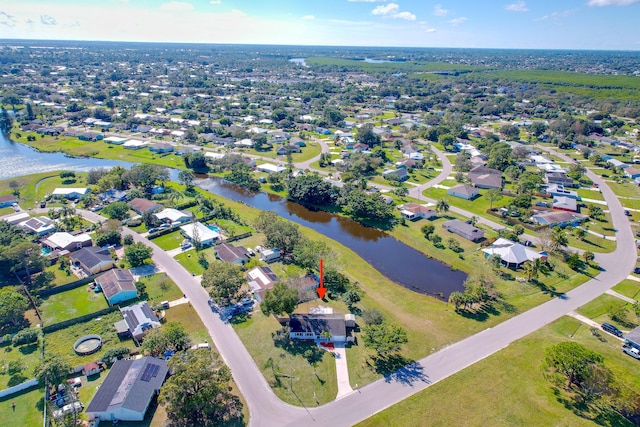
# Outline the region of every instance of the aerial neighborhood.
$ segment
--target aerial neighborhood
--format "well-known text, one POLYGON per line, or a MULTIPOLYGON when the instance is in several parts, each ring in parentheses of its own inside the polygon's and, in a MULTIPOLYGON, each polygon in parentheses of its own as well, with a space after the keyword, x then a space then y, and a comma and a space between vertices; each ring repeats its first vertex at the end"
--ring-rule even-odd
POLYGON ((640 222, 640 105, 635 62, 621 59, 618 65, 584 52, 555 61, 542 52, 508 52, 504 58, 463 51, 377 49, 352 52, 346 48, 198 45, 167 50, 163 45, 75 42, 0 41, 2 85, 0 94, 0 322, 0 414, 18 425, 118 425, 277 425, 261 412, 266 404, 296 425, 311 425, 309 416, 331 425, 419 425, 431 408, 451 407, 445 396, 455 395, 470 405, 458 414, 433 413, 433 424, 464 424, 472 412, 476 426, 511 418, 514 425, 547 413, 539 425, 581 425, 606 419, 608 425, 633 425, 640 418, 640 268, 637 256, 640 222), (610 101, 614 85, 632 93, 626 103, 610 101), (475 399, 474 394, 507 403, 502 410, 475 399), (349 411, 376 393, 387 400, 349 411), (536 70, 514 64, 537 62, 536 70), (22 161, 19 173, 9 167, 22 161))

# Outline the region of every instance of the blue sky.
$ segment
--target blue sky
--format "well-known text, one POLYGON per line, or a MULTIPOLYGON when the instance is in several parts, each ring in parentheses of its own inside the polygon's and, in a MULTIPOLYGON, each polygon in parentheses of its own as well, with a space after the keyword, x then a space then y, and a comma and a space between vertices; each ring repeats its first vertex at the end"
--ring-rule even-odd
POLYGON ((142 41, 369 46, 594 49, 640 50, 640 32, 636 29, 640 18, 640 0, 437 0, 197 0, 0 0, 0 38, 142 41))

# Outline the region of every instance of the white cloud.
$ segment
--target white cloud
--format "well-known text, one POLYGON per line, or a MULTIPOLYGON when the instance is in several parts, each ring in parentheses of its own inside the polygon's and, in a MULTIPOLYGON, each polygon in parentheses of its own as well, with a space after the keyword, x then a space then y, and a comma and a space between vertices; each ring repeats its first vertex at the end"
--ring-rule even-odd
POLYGON ((465 17, 457 17, 459 18, 455 18, 448 21, 451 25, 456 26, 460 25, 469 20, 465 17))
POLYGON ((217 5, 221 4, 223 2, 220 0, 210 0, 210 4, 217 5))
POLYGON ((188 12, 193 10, 194 6, 190 3, 186 2, 174 1, 170 1, 161 5, 159 9, 162 11, 171 12, 188 12))
POLYGON ((394 3, 390 3, 386 5, 381 5, 376 7, 372 10, 372 14, 377 15, 388 15, 398 13, 399 9, 399 5, 394 3))
POLYGON ((425 30, 425 32, 430 33, 436 32, 436 29, 434 28, 429 28, 425 30))
POLYGON ((557 20, 561 18, 573 15, 577 10, 578 9, 573 9, 569 10, 552 12, 551 14, 545 15, 539 18, 533 20, 536 21, 542 21, 551 19, 552 20, 557 20))
POLYGON ((412 13, 405 11, 394 14, 393 17, 395 19, 404 19, 410 21, 415 21, 416 17, 416 15, 412 13))
POLYGON ((57 22, 55 18, 49 15, 44 14, 40 16, 40 22, 44 25, 57 25, 57 22))
POLYGON ((625 6, 640 2, 640 0, 589 0, 588 5, 591 6, 603 7, 606 6, 625 6))
POLYGON ((441 4, 436 4, 434 7, 434 15, 443 17, 447 15, 449 11, 445 9, 442 8, 441 4))
POLYGON ((361 26, 365 25, 369 26, 373 23, 369 21, 355 21, 340 19, 330 19, 329 21, 333 23, 344 25, 352 25, 361 26))
POLYGON ((524 1, 518 1, 520 2, 513 3, 506 6, 505 7, 506 11, 517 12, 527 12, 528 10, 524 1))
POLYGON ((385 2, 388 0, 348 0, 348 2, 380 2, 385 2))
POLYGON ((313 15, 306 15, 301 18, 304 20, 314 20, 315 18, 315 16, 313 15))
POLYGON ((0 11, 0 25, 11 27, 13 27, 16 25, 16 21, 15 17, 3 11, 0 11))

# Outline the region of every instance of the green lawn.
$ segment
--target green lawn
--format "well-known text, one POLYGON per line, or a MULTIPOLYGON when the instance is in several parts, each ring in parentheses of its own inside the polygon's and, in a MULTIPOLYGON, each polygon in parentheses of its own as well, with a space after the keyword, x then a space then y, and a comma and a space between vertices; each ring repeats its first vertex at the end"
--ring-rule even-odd
MULTIPOLYGON (((439 188, 429 188, 423 192, 423 195, 436 201, 442 199, 448 202, 450 206, 455 206, 473 213, 473 214, 489 218, 496 222, 500 222, 500 219, 487 214, 487 210, 489 209, 491 204, 485 195, 488 190, 479 190, 480 196, 472 200, 467 200, 445 194, 448 190, 439 188)), ((502 199, 493 203, 493 209, 508 205, 512 198, 507 196, 503 196, 502 199)), ((443 186, 447 183, 443 182, 443 186)))
POLYGON ((58 173, 54 172, 45 172, 43 173, 35 174, 12 178, 0 181, 0 195, 12 194, 12 190, 9 186, 10 182, 14 181, 18 182, 20 193, 18 197, 18 202, 23 209, 28 209, 33 207, 36 199, 35 192, 36 184, 40 181, 49 177, 58 176, 58 173))
POLYGON ((86 315, 108 307, 107 301, 101 291, 97 293, 88 288, 88 284, 74 289, 42 298, 40 309, 46 325, 52 324, 86 315))
POLYGON ((611 289, 625 296, 634 299, 638 299, 640 292, 640 282, 628 279, 621 282, 611 289))
POLYGON ((152 241, 162 249, 166 251, 178 248, 183 240, 185 239, 183 235, 180 230, 177 230, 172 232, 153 239, 152 241))
POLYGON ((140 278, 140 281, 146 285, 146 291, 148 295, 148 300, 151 305, 157 302, 174 300, 182 297, 182 292, 169 276, 164 273, 159 273, 153 275, 140 278))
POLYGON ((174 257, 183 267, 196 275, 200 275, 204 273, 204 269, 198 261, 201 254, 203 254, 209 262, 213 262, 216 258, 214 248, 208 248, 198 252, 194 250, 190 250, 179 254, 174 257))
POLYGON ((599 323, 608 322, 615 325, 622 330, 629 330, 639 325, 638 320, 632 310, 632 305, 612 295, 604 294, 581 307, 576 311, 579 313, 599 323), (629 310, 628 317, 627 315, 628 324, 625 325, 615 321, 611 317, 610 313, 623 306, 629 310))
POLYGON ((54 282, 53 281, 54 286, 58 286, 70 283, 79 280, 77 276, 75 276, 72 272, 69 276, 65 271, 59 269, 59 264, 55 264, 47 267, 45 270, 54 273, 55 277, 54 282))
POLYGON ((603 195, 602 194, 599 190, 595 190, 584 188, 578 188, 577 191, 578 196, 582 198, 586 198, 596 200, 605 200, 603 195))
POLYGON ((96 360, 99 360, 107 349, 122 346, 132 348, 136 347, 133 340, 129 339, 120 340, 117 335, 113 324, 122 319, 122 315, 116 311, 92 320, 74 325, 45 335, 45 355, 49 356, 64 357, 72 366, 76 366, 96 360), (81 337, 89 334, 95 334, 100 335, 103 341, 103 345, 100 351, 91 355, 85 356, 80 356, 75 353, 73 349, 73 345, 76 340, 81 337))
POLYGON ((555 394, 551 384, 544 376, 541 366, 546 348, 559 342, 570 340, 569 336, 604 356, 606 365, 619 375, 629 379, 640 387, 640 363, 636 363, 620 351, 620 341, 601 333, 604 342, 592 335, 589 328, 572 318, 563 317, 550 325, 508 346, 502 350, 448 378, 373 416, 358 425, 362 427, 423 425, 436 426, 468 425, 479 426, 527 426, 531 425, 550 426, 631 426, 632 424, 616 414, 611 414, 597 422, 593 419, 595 414, 578 410, 555 394))
POLYGON ((0 414, 1 424, 13 427, 29 427, 42 425, 43 421, 43 410, 44 389, 37 388, 33 388, 8 397, 4 399, 0 399, 0 414), (15 412, 12 408, 13 403, 15 403, 15 412))
POLYGON ((187 303, 178 305, 165 310, 165 320, 168 322, 178 322, 184 326, 191 339, 194 344, 198 343, 209 342, 214 346, 206 328, 191 305, 187 303))
POLYGON ((301 402, 306 406, 312 407, 318 405, 314 399, 314 393, 320 404, 332 401, 337 393, 337 383, 334 358, 327 352, 318 349, 318 354, 321 360, 315 368, 309 364, 303 355, 308 348, 315 348, 314 344, 304 343, 286 344, 282 346, 276 346, 270 335, 282 326, 271 316, 267 317, 258 311, 246 320, 242 322, 234 324, 234 328, 278 397, 289 403, 300 406, 301 402), (268 360, 272 360, 272 366, 268 365, 268 360))

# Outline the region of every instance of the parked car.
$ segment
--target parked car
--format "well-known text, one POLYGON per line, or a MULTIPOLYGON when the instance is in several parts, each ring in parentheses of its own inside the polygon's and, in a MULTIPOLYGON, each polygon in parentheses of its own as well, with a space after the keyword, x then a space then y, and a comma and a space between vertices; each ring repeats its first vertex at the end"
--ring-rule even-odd
POLYGON ((609 175, 607 174, 602 174, 601 176, 604 178, 609 178, 609 175))
POLYGON ((529 247, 533 246, 533 243, 532 242, 528 240, 525 240, 521 243, 525 246, 529 247))
POLYGON ((631 216, 631 214, 629 210, 625 210, 624 212, 626 216, 631 216))
POLYGON ((41 201, 40 204, 40 208, 45 208, 46 206, 46 201, 41 201))
POLYGON ((640 274, 640 267, 636 267, 634 270, 635 275, 636 274, 640 274))
POLYGON ((604 322, 606 323, 602 323, 601 328, 605 331, 614 335, 618 337, 622 337, 623 335, 622 331, 620 330, 615 326, 609 323, 604 322))
POLYGON ((627 344, 626 344, 622 346, 622 348, 623 352, 635 358, 640 360, 640 352, 638 349, 627 344))
POLYGON ((158 228, 158 230, 162 230, 167 229, 171 227, 171 224, 167 223, 163 223, 165 224, 161 224, 158 228))
POLYGON ((159 228, 154 228, 156 227, 152 228, 148 230, 149 234, 157 233, 159 230, 159 228))

